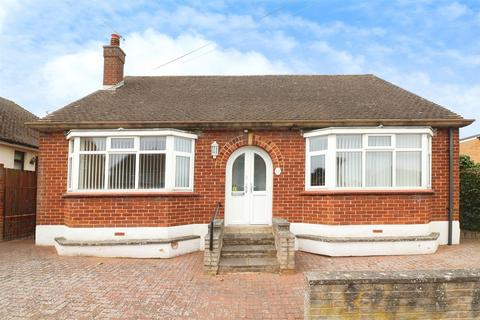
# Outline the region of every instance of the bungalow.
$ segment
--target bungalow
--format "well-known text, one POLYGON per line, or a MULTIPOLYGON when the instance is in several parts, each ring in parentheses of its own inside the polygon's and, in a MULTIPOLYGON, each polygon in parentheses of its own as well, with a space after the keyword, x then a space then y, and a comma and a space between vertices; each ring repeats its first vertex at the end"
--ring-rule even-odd
POLYGON ((168 257, 204 249, 204 239, 215 208, 219 208, 218 217, 222 217, 232 246, 237 232, 266 234, 278 217, 288 221, 298 250, 335 256, 432 253, 441 244, 459 243, 459 142, 458 129, 473 122, 373 75, 280 75, 258 76, 123 76, 125 53, 120 47, 118 35, 112 35, 110 45, 104 46, 104 65, 103 88, 54 112, 29 125, 41 131, 36 240, 37 245, 55 245, 60 254, 139 257, 168 257))

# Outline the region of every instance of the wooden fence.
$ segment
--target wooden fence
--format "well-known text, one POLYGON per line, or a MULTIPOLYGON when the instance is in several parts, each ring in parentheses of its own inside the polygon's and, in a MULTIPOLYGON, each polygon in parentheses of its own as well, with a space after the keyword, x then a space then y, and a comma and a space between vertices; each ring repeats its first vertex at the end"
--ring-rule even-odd
POLYGON ((6 169, 0 164, 0 206, 1 220, 0 224, 1 230, 0 239, 9 240, 27 237, 33 235, 35 231, 36 219, 36 172, 6 169))

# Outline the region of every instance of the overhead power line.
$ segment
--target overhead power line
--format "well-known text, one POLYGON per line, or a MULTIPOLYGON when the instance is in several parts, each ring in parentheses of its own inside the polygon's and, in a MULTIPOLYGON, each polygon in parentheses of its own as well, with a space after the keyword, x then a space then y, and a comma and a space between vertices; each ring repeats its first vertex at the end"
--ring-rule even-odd
MULTIPOLYGON (((198 55, 194 56, 187 60, 180 62, 183 64, 187 63, 201 57, 206 55, 216 50, 216 48, 212 48, 212 49, 198 55)), ((314 2, 306 1, 304 6, 303 6, 299 9, 293 12, 293 15, 297 14, 305 10, 310 7, 314 4, 314 2), (306 4, 309 3, 308 5, 306 4)), ((274 13, 275 12, 277 12, 281 9, 277 9, 261 17, 259 20, 260 21, 264 18, 274 13)), ((247 40, 243 40, 236 43, 237 44, 241 44, 245 42, 247 40)), ((285 21, 283 18, 279 17, 281 21, 282 20, 285 21)))
POLYGON ((182 55, 176 58, 166 62, 152 69, 157 69, 167 65, 183 58, 200 50, 204 48, 213 44, 214 43, 207 43, 203 45, 182 55))
MULTIPOLYGON (((166 62, 153 68, 153 70, 155 70, 163 67, 180 60, 200 50, 213 45, 215 44, 211 42, 207 42, 201 46, 194 49, 184 54, 166 62)), ((268 12, 259 18, 257 22, 259 22, 275 13, 280 11, 286 7, 287 7, 287 3, 275 9, 268 12)), ((208 51, 187 61, 187 62, 197 58, 205 55, 215 50, 216 49, 212 49, 208 51)))

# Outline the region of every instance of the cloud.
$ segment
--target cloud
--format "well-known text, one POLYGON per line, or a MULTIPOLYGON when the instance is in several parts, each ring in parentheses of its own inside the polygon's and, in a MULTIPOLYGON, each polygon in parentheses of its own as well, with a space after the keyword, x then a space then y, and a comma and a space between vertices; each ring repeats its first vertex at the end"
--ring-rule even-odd
POLYGON ((391 70, 382 76, 394 83, 423 97, 439 104, 457 113, 466 118, 472 119, 476 119, 475 123, 461 130, 461 136, 468 136, 480 132, 480 115, 478 111, 480 108, 480 85, 464 85, 452 83, 435 81, 428 73, 419 71, 406 74, 401 73, 397 70, 391 70))
POLYGON ((442 54, 451 59, 455 59, 458 63, 463 64, 470 67, 480 66, 480 53, 478 54, 473 54, 463 53, 457 50, 453 49, 448 49, 442 52, 438 52, 438 54, 442 54))
POLYGON ((457 2, 453 2, 447 5, 439 7, 439 13, 445 18, 452 21, 457 19, 469 12, 469 8, 465 5, 457 2))
POLYGON ((123 49, 128 52, 127 56, 126 73, 132 75, 153 75, 220 74, 261 74, 284 73, 291 71, 279 60, 270 60, 260 53, 253 51, 242 51, 230 48, 223 48, 214 42, 206 40, 203 36, 196 34, 182 34, 175 38, 159 33, 151 28, 142 33, 135 33, 128 36, 123 49), (179 61, 160 68, 155 67, 167 62, 207 43, 209 46, 179 61))
POLYGON ((43 111, 50 111, 78 98, 101 88, 103 67, 103 60, 101 48, 101 44, 97 42, 92 42, 79 52, 65 54, 54 57, 46 63, 39 72, 38 87, 33 89, 42 90, 45 94, 44 102, 48 109, 43 111))
MULTIPOLYGON (((183 34, 175 38, 158 32, 149 28, 146 32, 129 34, 125 35, 126 41, 121 45, 127 55, 125 69, 125 75, 187 75, 230 74, 234 75, 291 73, 291 71, 281 60, 270 60, 260 53, 255 51, 242 51, 218 46, 215 42, 206 40, 203 36, 196 34, 183 34), (172 64, 159 68, 155 67, 174 58, 179 56, 192 49, 200 47, 206 43, 211 43, 211 45, 198 53, 172 64)), ((56 108, 81 97, 102 87, 103 58, 102 53, 102 43, 96 42, 91 42, 78 52, 63 54, 52 58, 44 65, 40 72, 39 87, 33 89, 45 92, 47 105, 51 106, 48 111, 52 111, 56 108)))
POLYGON ((272 28, 292 28, 296 30, 307 32, 314 38, 318 38, 337 35, 344 37, 356 38, 379 37, 386 35, 386 30, 381 27, 364 27, 352 25, 338 20, 324 23, 320 23, 309 20, 299 16, 295 16, 288 13, 285 13, 265 19, 264 24, 272 28))
POLYGON ((350 74, 363 73, 364 57, 361 55, 355 56, 347 51, 335 49, 330 45, 327 42, 321 41, 313 44, 312 48, 319 53, 318 58, 321 62, 320 61, 321 65, 325 67, 329 66, 333 66, 337 73, 344 74, 350 74))
POLYGON ((144 1, 56 2, 45 0, 0 0, 0 95, 14 100, 39 115, 64 105, 101 87, 102 73, 102 45, 108 41, 108 35, 113 28, 122 33, 126 39, 121 46, 127 52, 126 75, 211 74, 261 74, 284 73, 325 74, 373 73, 446 106, 467 117, 474 117, 476 104, 478 100, 480 43, 476 39, 475 29, 480 23, 480 13, 455 0, 444 0, 441 7, 434 1, 397 0, 391 3, 375 1, 359 4, 344 3, 333 5, 328 2, 312 2, 307 6, 296 2, 266 17, 277 5, 272 2, 257 4, 235 3, 219 0, 214 3, 192 0, 188 0, 179 5, 171 1, 154 2, 144 1), (177 62, 158 69, 153 68, 206 43, 210 45, 177 62))
POLYGON ((2 31, 3 27, 7 22, 8 17, 9 19, 10 12, 18 8, 19 4, 17 0, 3 0, 0 4, 0 32, 2 31))

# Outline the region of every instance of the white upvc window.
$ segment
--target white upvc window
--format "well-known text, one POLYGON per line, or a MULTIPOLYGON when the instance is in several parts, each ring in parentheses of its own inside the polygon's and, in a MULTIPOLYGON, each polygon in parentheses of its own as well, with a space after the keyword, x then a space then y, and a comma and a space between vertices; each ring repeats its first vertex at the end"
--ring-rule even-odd
POLYGON ((306 151, 305 190, 341 189, 427 189, 431 187, 431 137, 433 133, 430 128, 416 128, 329 128, 312 131, 304 134, 306 141, 306 151))
POLYGON ((73 192, 124 191, 193 191, 194 151, 196 135, 181 131, 171 130, 101 130, 95 131, 73 130, 66 136, 69 141, 68 170, 68 190, 73 192))

